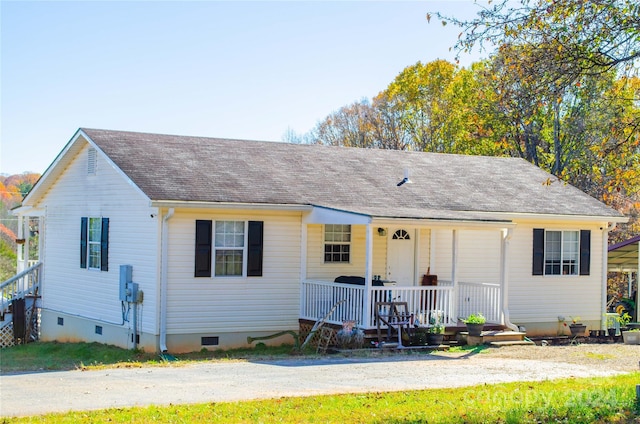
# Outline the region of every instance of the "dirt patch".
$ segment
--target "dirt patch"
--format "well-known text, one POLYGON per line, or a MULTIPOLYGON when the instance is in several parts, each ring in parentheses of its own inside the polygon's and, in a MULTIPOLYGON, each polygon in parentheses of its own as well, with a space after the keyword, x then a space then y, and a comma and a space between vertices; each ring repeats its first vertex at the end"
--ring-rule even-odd
POLYGON ((536 360, 577 364, 603 370, 610 370, 630 372, 640 370, 640 345, 617 344, 583 344, 563 346, 505 346, 498 348, 490 348, 483 351, 479 355, 487 355, 493 358, 536 360))

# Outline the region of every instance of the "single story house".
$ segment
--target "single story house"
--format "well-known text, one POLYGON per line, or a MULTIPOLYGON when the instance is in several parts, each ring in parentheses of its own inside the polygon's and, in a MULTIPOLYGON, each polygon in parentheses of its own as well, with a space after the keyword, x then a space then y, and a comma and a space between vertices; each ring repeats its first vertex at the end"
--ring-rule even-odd
MULTIPOLYGON (((563 321, 579 315, 590 329, 602 329, 606 292, 608 230, 627 218, 602 203, 523 160, 514 158, 471 156, 166 135, 79 128, 15 212, 24 224, 20 236, 26 240, 19 255, 19 271, 26 269, 30 240, 26 222, 38 218, 41 286, 41 336, 43 340, 94 341, 154 351, 178 352, 247 346, 247 337, 267 336, 315 322, 333 308, 327 322, 337 324, 352 319, 365 329, 375 329, 374 309, 380 300, 402 300, 423 324, 436 311, 450 327, 471 313, 482 312, 490 322, 512 328, 525 327, 528 335, 568 334, 563 321)), ((269 340, 272 344, 291 340, 285 336, 269 340)))

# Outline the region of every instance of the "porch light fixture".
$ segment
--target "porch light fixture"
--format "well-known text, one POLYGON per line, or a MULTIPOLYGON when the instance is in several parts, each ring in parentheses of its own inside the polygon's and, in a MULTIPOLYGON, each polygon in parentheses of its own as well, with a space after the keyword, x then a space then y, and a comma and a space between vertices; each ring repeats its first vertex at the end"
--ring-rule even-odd
POLYGON ((404 172, 404 178, 398 183, 397 184, 398 187, 403 185, 404 184, 411 184, 412 182, 409 177, 409 169, 405 169, 404 172))
POLYGON ((378 235, 381 236, 386 236, 387 232, 384 228, 380 227, 378 227, 377 232, 378 230, 378 235))

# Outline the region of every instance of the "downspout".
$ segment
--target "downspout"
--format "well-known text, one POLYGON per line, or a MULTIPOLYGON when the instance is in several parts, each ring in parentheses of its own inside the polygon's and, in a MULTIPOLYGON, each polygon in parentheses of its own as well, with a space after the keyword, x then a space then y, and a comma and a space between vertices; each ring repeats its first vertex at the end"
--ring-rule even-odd
POLYGON ((167 310, 168 273, 168 222, 174 213, 174 208, 170 208, 167 213, 163 218, 161 234, 161 260, 160 293, 160 339, 159 343, 161 352, 167 352, 166 340, 167 332, 167 320, 166 316, 167 310))
POLYGON ((518 327, 510 321, 509 302, 509 290, 508 256, 510 240, 513 234, 513 228, 508 228, 501 231, 502 235, 501 252, 501 286, 502 308, 502 324, 514 331, 519 331, 518 327))
POLYGON ((459 312, 459 303, 460 305, 459 292, 457 271, 458 263, 458 246, 459 238, 457 229, 452 229, 452 246, 451 269, 451 278, 453 289, 453 304, 455 308, 453 312, 453 316, 456 321, 453 323, 457 323, 459 312))
POLYGON ((606 320, 607 294, 608 260, 608 232, 614 230, 617 224, 615 222, 608 225, 608 226, 602 229, 602 262, 601 299, 601 328, 602 330, 606 329, 607 325, 606 320))

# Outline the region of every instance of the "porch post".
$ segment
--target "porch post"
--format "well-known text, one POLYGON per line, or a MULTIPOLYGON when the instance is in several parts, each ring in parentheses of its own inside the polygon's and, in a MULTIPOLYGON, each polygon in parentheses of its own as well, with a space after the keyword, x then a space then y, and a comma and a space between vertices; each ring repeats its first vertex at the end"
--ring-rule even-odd
POLYGON ((608 232, 613 229, 614 226, 609 225, 602 228, 602 236, 601 240, 602 252, 601 261, 602 259, 601 278, 601 309, 600 314, 601 324, 600 329, 604 331, 607 327, 606 317, 607 309, 607 297, 608 275, 608 232))
POLYGON ((366 225, 366 246, 365 269, 365 283, 363 296, 363 300, 365 308, 362 326, 365 328, 369 328, 372 324, 370 320, 372 310, 371 299, 371 295, 373 264, 373 228, 370 223, 366 225))
POLYGON ((632 293, 633 295, 632 288, 632 284, 633 280, 632 276, 633 272, 631 269, 628 272, 628 297, 633 300, 635 301, 633 298, 632 293))
POLYGON ((640 315, 639 311, 640 307, 640 242, 639 240, 637 245, 638 255, 638 267, 636 270, 636 294, 635 305, 636 303, 635 310, 635 317, 634 321, 637 322, 640 320, 640 315))
POLYGON ((38 256, 38 260, 39 262, 43 262, 45 258, 44 259, 43 251, 44 253, 43 246, 44 248, 43 243, 45 231, 45 220, 43 215, 38 216, 38 246, 37 250, 38 256))
POLYGON ((303 317, 303 312, 306 307, 306 304, 308 301, 306 290, 307 290, 307 285, 303 284, 307 278, 307 257, 308 245, 307 247, 308 239, 308 224, 302 221, 301 232, 300 257, 300 285, 301 289, 300 293, 299 312, 299 317, 303 317))
POLYGON ((23 237, 25 240, 23 247, 24 251, 23 256, 24 254, 24 258, 23 264, 25 269, 29 267, 30 254, 31 234, 29 223, 30 225, 30 217, 26 217, 23 221, 23 227, 24 225, 23 233, 23 237))
MULTIPOLYGON (((24 248, 25 250, 24 244, 17 244, 17 258, 16 269, 17 273, 19 273, 26 269, 24 257, 24 248)), ((18 233, 17 235, 18 239, 24 239, 24 216, 20 214, 18 217, 18 233)))
POLYGON ((453 316, 457 325, 458 312, 459 308, 459 292, 457 271, 458 261, 458 230, 453 228, 452 233, 452 264, 451 277, 453 288, 453 316))

